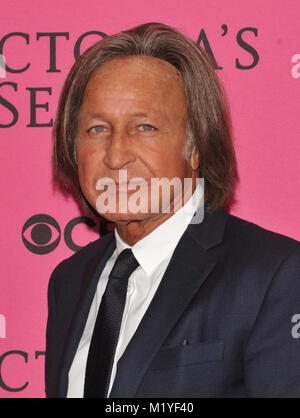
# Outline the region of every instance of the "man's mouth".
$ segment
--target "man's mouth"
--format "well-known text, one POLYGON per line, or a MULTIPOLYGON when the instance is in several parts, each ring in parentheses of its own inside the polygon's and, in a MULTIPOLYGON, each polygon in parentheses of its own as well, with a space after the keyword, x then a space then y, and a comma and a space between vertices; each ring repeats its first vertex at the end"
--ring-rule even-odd
POLYGON ((116 181, 115 183, 117 188, 117 189, 121 191, 124 190, 136 190, 137 187, 144 187, 149 183, 145 180, 129 180, 131 181, 121 182, 116 181))

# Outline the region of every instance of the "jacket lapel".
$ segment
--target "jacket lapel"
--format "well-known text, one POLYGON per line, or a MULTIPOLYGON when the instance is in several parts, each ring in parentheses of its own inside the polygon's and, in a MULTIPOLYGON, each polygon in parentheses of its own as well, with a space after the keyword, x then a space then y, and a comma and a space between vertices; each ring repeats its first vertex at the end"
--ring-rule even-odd
POLYGON ((130 398, 135 396, 144 374, 173 327, 182 315, 196 293, 212 271, 218 260, 207 251, 221 242, 228 214, 222 208, 215 212, 206 214, 201 224, 190 224, 177 245, 167 269, 146 313, 118 363, 116 377, 110 394, 111 398, 130 398))
POLYGON ((107 261, 111 256, 116 248, 116 244, 114 234, 112 233, 102 238, 103 242, 96 254, 87 264, 82 273, 82 283, 80 295, 81 295, 74 313, 70 330, 64 350, 61 363, 59 384, 58 389, 59 396, 64 397, 67 395, 68 379, 68 373, 70 368, 83 332, 86 323, 90 308, 97 286, 100 276, 105 266, 107 261))

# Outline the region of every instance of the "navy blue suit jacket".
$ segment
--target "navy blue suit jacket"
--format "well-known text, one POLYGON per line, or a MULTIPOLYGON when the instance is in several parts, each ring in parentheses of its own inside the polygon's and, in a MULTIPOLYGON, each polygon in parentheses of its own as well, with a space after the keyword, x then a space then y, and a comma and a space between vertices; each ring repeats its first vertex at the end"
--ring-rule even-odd
MULTIPOLYGON (((180 240, 154 297, 138 328, 117 365, 117 371, 110 398, 159 397, 300 397, 300 341, 292 330, 295 325, 292 321, 293 316, 300 313, 300 243, 287 237, 271 232, 251 223, 228 214, 225 210, 220 209, 212 213, 206 213, 202 224, 190 224, 180 240)), ((47 327, 46 362, 46 393, 48 397, 66 397, 69 370, 81 337, 101 272, 116 246, 114 234, 110 233, 88 245, 58 265, 51 276, 48 293, 49 311, 47 327)))

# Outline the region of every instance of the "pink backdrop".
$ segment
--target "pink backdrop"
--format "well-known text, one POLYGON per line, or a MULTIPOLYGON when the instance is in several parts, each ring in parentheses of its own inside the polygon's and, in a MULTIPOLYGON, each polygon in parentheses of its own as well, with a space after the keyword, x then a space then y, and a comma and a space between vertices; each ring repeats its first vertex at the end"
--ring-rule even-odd
MULTIPOLYGON (((0 397, 44 397, 44 363, 45 329, 47 314, 46 292, 50 273, 61 260, 73 254, 69 238, 64 238, 65 228, 71 220, 81 215, 75 203, 55 190, 52 185, 50 164, 51 144, 51 121, 54 117, 59 93, 64 79, 74 59, 74 46, 81 35, 93 31, 109 34, 149 21, 159 21, 176 27, 196 41, 202 32, 202 44, 206 40, 214 55, 231 104, 234 140, 238 159, 240 181, 232 213, 272 230, 300 240, 299 208, 300 204, 300 178, 299 173, 300 137, 299 108, 300 86, 300 0, 252 0, 247 2, 238 0, 84 0, 53 0, 46 2, 35 0, 12 0, 2 4, 0 41, 4 58, 9 69, 25 71, 11 73, 0 68, 1 182, 1 210, 0 333, 0 397), (50 54, 50 34, 54 42, 54 33, 64 34, 56 37, 56 54, 50 54), (26 223, 31 217, 39 214, 49 215, 47 219, 34 218, 26 223)), ((97 238, 97 232, 79 222, 69 237, 80 247, 97 238)), ((86 36, 81 45, 81 52, 98 39, 100 34, 86 36)))

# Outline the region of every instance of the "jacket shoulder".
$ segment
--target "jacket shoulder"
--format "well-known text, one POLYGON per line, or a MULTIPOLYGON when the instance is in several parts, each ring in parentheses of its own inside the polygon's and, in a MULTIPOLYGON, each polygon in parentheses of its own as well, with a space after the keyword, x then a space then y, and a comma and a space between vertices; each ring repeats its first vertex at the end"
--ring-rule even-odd
POLYGON ((284 259, 295 252, 300 258, 300 242, 290 237, 284 235, 264 228, 252 222, 243 219, 229 213, 224 234, 224 238, 232 248, 237 251, 240 249, 246 251, 251 258, 251 256, 257 260, 263 257, 265 259, 274 262, 284 259))

